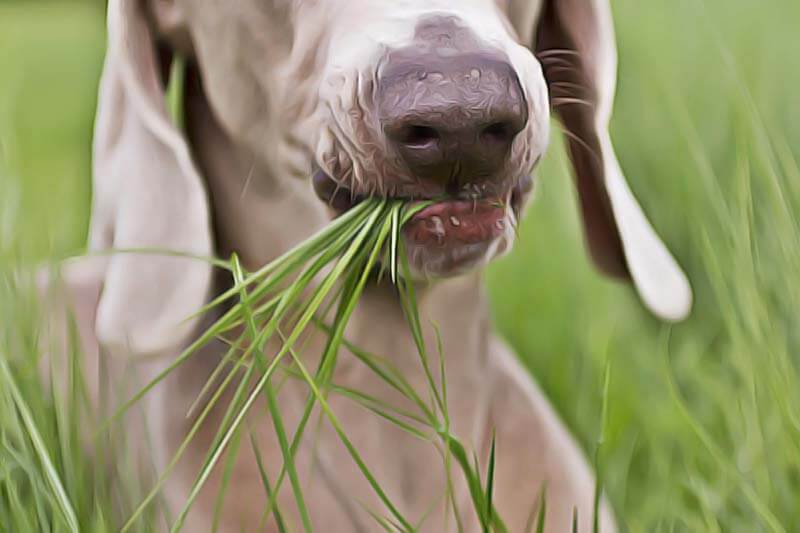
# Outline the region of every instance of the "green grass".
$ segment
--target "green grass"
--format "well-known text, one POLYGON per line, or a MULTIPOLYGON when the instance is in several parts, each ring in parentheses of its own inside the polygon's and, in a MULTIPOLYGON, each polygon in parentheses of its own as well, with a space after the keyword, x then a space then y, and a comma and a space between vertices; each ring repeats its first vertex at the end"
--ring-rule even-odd
POLYGON ((602 378, 607 361, 612 363, 606 440, 601 454, 606 487, 614 505, 632 531, 793 531, 800 525, 798 362, 800 358, 797 314, 800 309, 800 229, 796 216, 800 202, 797 157, 800 152, 800 108, 795 90, 800 78, 800 44, 791 28, 800 17, 800 7, 794 2, 755 3, 735 1, 641 2, 622 0, 615 2, 622 69, 612 134, 631 185, 658 229, 685 266, 696 291, 696 307, 690 320, 670 329, 645 314, 629 289, 596 277, 584 255, 563 157, 551 157, 542 168, 539 199, 521 228, 521 242, 514 254, 491 271, 495 323, 520 354, 590 454, 600 425, 602 378))
MULTIPOLYGON (((694 314, 686 323, 668 328, 647 315, 629 288, 603 280, 591 268, 583 250, 572 189, 561 147, 557 141, 539 172, 539 194, 520 230, 521 238, 514 253, 491 268, 489 276, 496 325, 531 370, 591 457, 604 427, 599 453, 604 485, 621 521, 632 531, 794 531, 800 522, 800 333, 797 316, 800 311, 800 227, 795 213, 800 212, 800 104, 800 41, 796 36, 800 5, 793 0, 773 0, 767 3, 744 0, 678 0, 674 2, 614 1, 622 68, 612 134, 630 183, 652 220, 688 271, 698 297, 694 314), (606 413, 603 417, 604 375, 610 365, 606 413)), ((101 11, 94 3, 0 2, 0 198, 0 272, 5 273, 21 262, 80 250, 86 228, 89 192, 89 140, 104 38, 101 11)), ((35 367, 10 356, 16 349, 6 338, 25 331, 24 313, 7 299, 1 299, 3 352, 21 389, 34 387, 35 367)), ((25 420, 8 388, 0 392, 0 429, 9 443, 36 456, 36 444, 22 437, 25 420)), ((51 467, 62 474, 81 459, 73 436, 45 426, 39 430, 47 442, 61 442, 68 453, 59 454, 51 467)), ((85 516, 92 500, 76 478, 63 487, 78 516, 85 516)), ((45 397, 30 407, 34 421, 55 418, 45 397)), ((53 484, 44 463, 16 472, 39 472, 30 479, 53 484)), ((35 503, 42 511, 66 514, 57 499, 35 503)), ((110 496, 97 488, 97 502, 102 505, 110 496)), ((5 477, 8 465, 0 463, 0 485, 5 477)))
POLYGON ((417 408, 418 413, 398 409, 390 404, 351 390, 348 396, 415 437, 432 444, 441 455, 448 482, 444 495, 451 504, 452 471, 450 458, 454 459, 466 481, 483 531, 508 531, 492 502, 495 456, 493 443, 484 487, 481 480, 479 463, 469 463, 467 449, 450 430, 444 356, 439 343, 440 383, 434 379, 417 304, 407 259, 398 236, 401 227, 427 203, 408 207, 404 202, 370 198, 347 212, 309 239, 253 273, 244 272, 236 255, 228 262, 214 259, 215 264, 232 271, 235 286, 216 298, 199 313, 235 298, 229 309, 163 371, 106 418, 83 417, 90 410, 80 357, 74 331, 70 331, 66 357, 50 357, 52 384, 43 388, 38 377, 41 354, 49 348, 36 333, 35 309, 20 309, 30 299, 17 275, 3 278, 4 300, 20 307, 17 313, 6 309, 0 357, 0 379, 5 395, 1 396, 0 457, 4 472, 0 479, 0 504, 11 530, 72 531, 95 530, 147 531, 158 518, 156 505, 164 483, 214 408, 224 408, 225 414, 182 508, 174 520, 167 518, 171 531, 180 532, 191 509, 214 469, 223 464, 223 481, 216 501, 213 530, 217 529, 219 511, 230 487, 229 482, 246 420, 258 398, 265 395, 283 457, 283 467, 273 486, 263 481, 267 498, 264 519, 283 516, 272 495, 277 494, 287 472, 304 532, 314 531, 295 465, 295 455, 316 404, 391 517, 367 509, 388 531, 418 531, 425 517, 415 524, 401 513, 360 455, 328 403, 329 394, 343 391, 332 382, 339 353, 343 347, 417 408), (126 469, 125 453, 116 453, 116 446, 104 446, 104 439, 120 434, 116 423, 126 423, 125 414, 211 339, 225 339, 231 346, 202 390, 211 392, 180 446, 143 498, 136 498, 135 469, 126 469), (401 303, 428 379, 429 404, 390 364, 345 343, 344 331, 365 287, 377 277, 391 275, 398 288, 401 303), (309 391, 305 410, 290 442, 277 398, 281 377, 287 374, 305 381, 309 391), (295 349, 308 326, 320 326, 329 336, 313 377, 295 349), (124 481, 108 487, 111 476, 84 478, 65 489, 65 480, 73 480, 86 470, 100 474, 106 464, 118 466, 114 477, 124 481), (277 337, 282 341, 276 354, 264 353, 268 341, 277 337), (227 405, 219 405, 220 397, 234 384, 234 395, 227 405), (77 514, 72 501, 89 503, 89 509, 77 514), (336 307, 331 327, 325 326, 331 308, 336 307), (19 375, 27 376, 29 383, 20 388, 19 375), (84 442, 94 447, 92 453, 84 454, 84 442), (396 276, 396 261, 402 264, 402 276, 396 276), (110 495, 121 496, 121 508, 110 495), (21 502, 36 504, 33 509, 21 502), (132 501, 136 508, 126 510, 132 501))
MULTIPOLYGON (((122 445, 111 446, 111 432, 105 432, 96 440, 91 454, 86 453, 86 445, 96 424, 96 415, 91 412, 75 332, 71 330, 69 343, 63 358, 51 367, 49 373, 54 379, 42 386, 35 308, 27 304, 32 300, 22 287, 3 274, 0 278, 0 316, 3 326, 0 330, 0 472, 0 532, 36 531, 104 533, 114 529, 117 512, 128 513, 143 496, 143 487, 133 481, 130 456, 122 445), (124 493, 116 489, 110 474, 126 480, 124 493)), ((154 530, 157 506, 153 506, 135 531, 144 533, 154 530)))

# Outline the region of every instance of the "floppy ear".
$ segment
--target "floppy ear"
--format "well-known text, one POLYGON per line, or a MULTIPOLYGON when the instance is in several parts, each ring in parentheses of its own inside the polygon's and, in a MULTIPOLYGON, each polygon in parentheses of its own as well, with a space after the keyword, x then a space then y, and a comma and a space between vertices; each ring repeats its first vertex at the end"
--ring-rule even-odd
MULTIPOLYGON (((94 141, 94 192, 90 239, 91 250, 154 249, 209 257, 213 253, 208 204, 203 182, 191 158, 187 143, 170 119, 165 102, 165 91, 152 30, 148 23, 143 0, 110 0, 108 8, 108 50, 101 83, 94 141)), ((166 254, 137 253, 113 253, 107 266, 96 318, 96 334, 101 345, 115 354, 138 355, 156 355, 179 347, 197 324, 186 319, 204 304, 210 290, 211 266, 205 261, 166 254)))
POLYGON ((647 307, 656 315, 666 320, 675 321, 685 318, 691 310, 692 292, 687 278, 648 221, 628 186, 615 155, 608 129, 616 82, 616 52, 609 0, 544 0, 535 39, 535 53, 542 65, 550 93, 551 105, 563 125, 579 193, 586 236, 591 255, 599 268, 607 274, 632 280, 647 307))

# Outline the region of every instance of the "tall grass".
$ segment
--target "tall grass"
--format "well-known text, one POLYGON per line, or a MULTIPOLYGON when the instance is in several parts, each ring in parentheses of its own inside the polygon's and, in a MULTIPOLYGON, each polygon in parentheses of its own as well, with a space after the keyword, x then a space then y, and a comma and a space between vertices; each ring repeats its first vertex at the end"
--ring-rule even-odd
MULTIPOLYGON (((440 381, 434 380, 408 264, 398 233, 407 220, 427 204, 408 207, 402 202, 373 199, 364 202, 341 216, 322 231, 253 274, 244 272, 235 254, 225 266, 232 272, 235 285, 197 313, 204 313, 231 299, 235 300, 227 311, 153 380, 121 406, 108 421, 80 418, 90 410, 75 327, 70 330, 67 354, 42 358, 43 344, 35 325, 26 346, 15 328, 4 330, 6 345, 0 363, 0 383, 7 392, 0 436, 13 444, 0 452, 9 471, 20 469, 28 481, 12 476, 0 476, 0 507, 10 510, 7 521, 12 530, 85 530, 87 522, 101 529, 146 530, 154 526, 154 504, 173 470, 229 387, 234 391, 216 435, 179 514, 169 522, 170 531, 181 531, 195 501, 216 467, 224 468, 224 479, 218 495, 214 524, 229 487, 230 472, 238 451, 246 417, 259 397, 265 396, 283 458, 282 470, 272 486, 263 474, 266 498, 264 520, 274 514, 277 523, 283 523, 276 498, 287 475, 304 531, 314 531, 294 459, 312 413, 317 404, 385 509, 367 509, 379 525, 390 531, 416 531, 423 525, 402 514, 361 456, 329 404, 328 395, 341 393, 408 433, 439 449, 448 480, 443 497, 456 521, 462 519, 453 504, 451 462, 460 469, 470 493, 475 513, 485 531, 507 531, 492 502, 495 456, 493 442, 485 483, 481 482, 480 464, 469 459, 469 450, 450 432, 443 349, 439 345, 440 381), (231 347, 196 398, 199 413, 178 449, 151 488, 129 515, 109 501, 104 479, 81 479, 70 496, 65 487, 65 480, 73 480, 86 470, 105 477, 102 447, 107 430, 88 437, 94 427, 108 428, 212 339, 226 339, 231 347), (428 381, 428 391, 416 391, 392 365, 347 343, 349 350, 372 372, 417 407, 418 413, 402 410, 362 392, 334 386, 332 380, 339 353, 345 345, 344 331, 366 285, 385 275, 392 276, 428 381), (285 372, 306 383, 309 392, 305 410, 293 434, 287 432, 277 394, 279 378, 285 372), (329 338, 313 376, 307 367, 299 340, 309 327, 321 327, 329 338), (37 366, 67 360, 68 369, 52 368, 50 376, 66 375, 67 391, 57 383, 39 383, 37 366), (77 514, 72 497, 94 503, 77 514), (277 353, 265 351, 269 341, 280 338, 277 353), (325 326, 327 309, 336 308, 331 326, 325 326), (29 373, 27 387, 20 388, 17 375, 29 373), (84 456, 87 437, 95 461, 84 456), (31 508, 21 504, 29 498, 41 505, 31 508), (56 431, 44 434, 41 427, 53 425, 56 431), (397 276, 399 262, 403 276, 397 276)), ((11 275, 4 278, 8 301, 18 303, 26 300, 11 275)), ((135 497, 127 483, 116 481, 126 503, 135 497)), ((38 323, 36 312, 22 313, 28 328, 38 323)), ((109 446, 108 462, 115 465, 122 460, 109 446)), ((62 349, 54 343, 50 351, 62 349)))
POLYGON ((652 220, 688 271, 698 297, 690 320, 670 328, 644 315, 628 288, 599 279, 591 270, 579 240, 568 174, 563 157, 550 158, 542 170, 539 198, 520 229, 521 239, 515 254, 492 269, 494 319, 591 454, 600 424, 603 375, 609 360, 612 364, 606 437, 600 456, 605 486, 614 506, 630 531, 793 531, 800 527, 800 492, 798 435, 800 340, 797 334, 800 246, 798 169, 800 109, 793 88, 798 81, 798 42, 789 28, 800 15, 797 3, 706 2, 641 3, 619 0, 616 4, 621 76, 612 134, 630 182, 652 220))
MULTIPOLYGON (((125 492, 114 490, 111 475, 133 480, 125 447, 108 440, 105 433, 92 442, 94 450, 88 454, 87 437, 97 425, 97 414, 89 403, 86 378, 75 325, 68 325, 68 343, 58 348, 42 343, 39 315, 31 283, 4 270, 0 274, 0 363, 0 518, 0 531, 106 532, 114 529, 115 513, 130 508, 141 495, 140 486, 127 482, 125 492), (64 351, 51 359, 42 356, 47 348, 64 351)), ((149 525, 140 526, 137 531, 152 531, 154 513, 147 514, 149 525)))
MULTIPOLYGON (((800 175, 797 162, 800 133, 796 88, 800 83, 800 44, 795 36, 800 4, 794 1, 686 0, 660 3, 614 0, 622 71, 612 133, 631 184, 658 229, 686 267, 698 294, 695 312, 687 323, 668 328, 646 316, 629 289, 599 279, 584 257, 567 167, 557 144, 541 168, 539 196, 522 225, 516 252, 490 270, 495 324, 516 349, 589 454, 594 454, 601 424, 605 369, 610 365, 604 438, 599 454, 604 486, 625 528, 631 531, 794 531, 800 523, 800 429, 798 304, 800 175)), ((88 141, 103 39, 101 15, 92 8, 24 3, 0 4, 0 49, 12 51, 0 56, 0 139, 7 173, 0 173, 0 268, 5 275, 21 262, 77 250, 85 232, 88 191, 88 141)), ((33 326, 20 298, 2 294, 4 357, 36 423, 54 419, 55 411, 35 379, 37 367, 29 359, 33 326), (11 333, 28 344, 7 343, 11 333)), ((8 469, 9 460, 0 458, 0 483, 14 483, 29 507, 67 531, 68 522, 44 461, 8 469), (29 479, 48 497, 34 502, 29 479)), ((65 466, 92 472, 81 456, 66 461, 52 448, 52 464, 79 521, 93 509, 108 509, 112 498, 95 474, 68 481, 65 466)), ((7 386, 0 393, 0 420, 10 448, 21 456, 38 457, 22 416, 7 386)), ((46 443, 66 442, 73 455, 76 446, 45 423, 37 429, 46 443)), ((406 421, 398 414, 361 398, 376 414, 406 421)), ((382 510, 375 510, 377 522, 392 528, 382 510)), ((338 390, 333 382, 330 393, 356 395, 357 391, 338 390)), ((379 364, 364 355, 365 364, 379 364)), ((247 447, 247 433, 238 442, 247 447)))

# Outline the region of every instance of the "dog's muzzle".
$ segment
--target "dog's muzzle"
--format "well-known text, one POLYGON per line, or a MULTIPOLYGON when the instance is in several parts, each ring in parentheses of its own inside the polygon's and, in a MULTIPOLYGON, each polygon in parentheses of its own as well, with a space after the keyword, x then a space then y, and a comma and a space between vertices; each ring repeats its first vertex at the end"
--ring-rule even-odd
MULTIPOLYGON (((504 53, 489 46, 452 21, 433 20, 418 27, 418 38, 407 46, 388 50, 378 65, 371 101, 379 149, 384 164, 370 166, 381 169, 382 176, 366 177, 381 184, 388 194, 411 200, 433 200, 434 204, 417 214, 403 231, 413 266, 427 275, 451 275, 465 271, 500 254, 510 246, 519 211, 531 187, 532 182, 514 149, 515 140, 528 126, 528 109, 523 90, 515 70, 504 53)), ((320 172, 313 178, 317 194, 339 212, 345 210, 368 193, 337 177, 320 172)))

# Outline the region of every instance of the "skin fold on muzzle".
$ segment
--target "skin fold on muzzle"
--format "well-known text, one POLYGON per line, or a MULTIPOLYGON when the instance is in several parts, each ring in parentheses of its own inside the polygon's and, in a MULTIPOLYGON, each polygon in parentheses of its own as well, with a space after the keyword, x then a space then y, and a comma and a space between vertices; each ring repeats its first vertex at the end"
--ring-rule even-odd
MULTIPOLYGON (((52 314, 73 307, 89 368, 106 368, 111 383, 128 383, 134 366, 147 381, 169 367, 219 310, 197 317, 197 310, 230 288, 232 281, 195 257, 238 255, 245 269, 255 271, 310 236, 356 202, 373 195, 433 202, 411 220, 402 233, 412 266, 425 279, 417 295, 427 345, 444 347, 451 430, 469 444, 485 465, 494 433, 497 445, 494 500, 510 531, 524 531, 532 506, 547 487, 546 532, 571 531, 575 509, 580 533, 592 531, 595 480, 582 452, 525 369, 492 331, 479 267, 511 248, 517 222, 532 188, 532 171, 547 147, 551 106, 566 133, 589 251, 602 270, 633 282, 645 305, 659 317, 677 321, 688 315, 693 298, 687 279, 642 212, 623 175, 608 132, 616 75, 616 56, 609 0, 108 0, 109 45, 100 89, 94 144, 93 201, 89 248, 105 259, 72 262, 65 273, 67 305, 51 306, 52 314), (176 127, 164 102, 171 60, 185 56, 184 127, 176 127), (114 249, 168 249, 180 255, 105 254, 114 249)), ((464 532, 480 531, 464 479, 447 480, 438 450, 334 394, 329 403, 355 448, 405 515, 427 518, 421 531, 456 531, 456 524, 442 495, 451 490, 464 532)), ((375 524, 363 510, 383 508, 331 428, 320 423, 318 433, 299 444, 295 465, 307 491, 311 520, 321 532, 373 531, 375 524)), ((262 457, 242 450, 231 466, 229 479, 213 472, 187 518, 186 531, 206 531, 216 517, 221 531, 254 531, 261 523, 265 503, 260 467, 274 480, 285 462, 269 419, 254 416, 250 422, 262 457), (232 489, 223 503, 217 495, 225 483, 232 489)), ((143 401, 142 419, 125 427, 130 442, 152 434, 151 460, 160 472, 182 446, 198 396, 229 347, 215 340, 179 367, 143 401)), ((368 285, 347 327, 347 339, 364 351, 384 356, 417 392, 427 390, 428 378, 422 369, 394 288, 386 281, 368 285)), ((164 501, 173 516, 181 510, 225 413, 215 413, 194 437, 163 487, 164 501)), ((398 397, 377 378, 343 355, 332 381, 392 405, 398 397)), ((287 427, 296 427, 308 390, 289 378, 279 392, 287 427)), ((284 486, 277 500, 288 521, 300 524, 292 492, 284 486)), ((326 339, 321 334, 304 344, 304 358, 324 352, 326 339)), ((602 533, 615 532, 612 510, 603 502, 599 518, 602 533)), ((266 413, 267 405, 256 403, 253 412, 266 413)), ((277 340, 264 353, 278 353, 277 340)))

